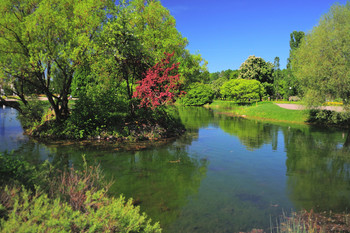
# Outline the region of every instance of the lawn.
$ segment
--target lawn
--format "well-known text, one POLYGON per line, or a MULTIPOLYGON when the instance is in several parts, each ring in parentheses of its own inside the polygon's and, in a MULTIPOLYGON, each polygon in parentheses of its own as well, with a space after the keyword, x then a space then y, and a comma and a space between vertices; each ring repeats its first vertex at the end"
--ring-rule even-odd
POLYGON ((273 121, 277 121, 299 123, 305 123, 308 117, 308 110, 291 110, 282 108, 271 102, 259 102, 246 105, 240 105, 232 101, 215 101, 208 107, 215 109, 220 112, 223 112, 248 118, 260 119, 273 121))

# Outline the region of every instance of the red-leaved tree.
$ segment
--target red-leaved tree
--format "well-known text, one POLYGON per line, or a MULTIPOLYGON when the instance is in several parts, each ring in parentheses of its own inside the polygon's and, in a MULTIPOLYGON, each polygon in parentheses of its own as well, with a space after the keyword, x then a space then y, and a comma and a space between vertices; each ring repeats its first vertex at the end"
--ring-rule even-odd
POLYGON ((182 86, 178 72, 179 64, 181 63, 176 63, 170 64, 170 60, 173 56, 174 52, 170 54, 166 53, 165 54, 167 57, 160 62, 155 65, 146 72, 145 77, 141 80, 137 82, 138 86, 137 85, 136 90, 133 94, 133 98, 137 98, 141 100, 139 107, 145 107, 154 109, 159 106, 165 104, 169 102, 174 102, 175 98, 180 95, 185 94, 181 90, 181 86, 182 86))

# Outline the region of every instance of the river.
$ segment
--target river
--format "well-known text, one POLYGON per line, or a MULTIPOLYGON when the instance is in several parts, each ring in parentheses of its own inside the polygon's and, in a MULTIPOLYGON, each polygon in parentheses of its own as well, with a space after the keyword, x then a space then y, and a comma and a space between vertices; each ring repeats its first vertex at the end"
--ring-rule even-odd
POLYGON ((318 211, 347 211, 350 207, 350 150, 343 147, 347 134, 346 130, 318 128, 314 126, 270 123, 231 117, 201 107, 187 108, 179 107, 178 113, 188 132, 182 137, 164 144, 154 145, 146 149, 134 150, 118 149, 107 143, 99 143, 95 144, 63 142, 59 143, 42 143, 24 136, 21 126, 16 117, 16 111, 10 108, 0 109, 0 152, 10 151, 33 163, 39 163, 45 160, 79 168, 83 153, 90 164, 100 164, 106 177, 115 181, 109 192, 117 196, 123 194, 128 198, 132 197, 140 204, 141 210, 146 212, 154 221, 159 221, 165 232, 231 232, 248 231, 254 228, 267 229, 281 214, 303 209, 318 211))

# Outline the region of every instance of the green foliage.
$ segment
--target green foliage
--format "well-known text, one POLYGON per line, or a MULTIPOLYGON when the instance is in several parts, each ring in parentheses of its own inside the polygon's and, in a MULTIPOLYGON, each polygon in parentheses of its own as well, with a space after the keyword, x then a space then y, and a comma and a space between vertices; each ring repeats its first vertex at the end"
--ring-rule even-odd
POLYGON ((161 232, 159 223, 151 224, 151 220, 147 218, 146 213, 140 214, 140 208, 132 206, 132 199, 126 202, 124 197, 114 198, 110 198, 106 196, 106 191, 102 190, 95 193, 86 192, 86 199, 84 203, 85 212, 77 211, 72 208, 69 204, 64 202, 59 199, 50 199, 47 194, 41 194, 40 192, 32 193, 26 190, 12 189, 5 188, 5 196, 7 193, 7 199, 8 209, 11 209, 5 219, 0 220, 1 230, 5 232, 56 232, 60 231, 71 232, 69 231, 78 232, 84 231, 95 232, 106 232, 110 231, 125 232, 161 232))
POLYGON ((192 85, 191 85, 190 89, 185 96, 181 99, 180 103, 186 106, 201 106, 208 103, 212 103, 214 96, 214 92, 211 88, 210 85, 206 84, 197 83, 192 85))
POLYGON ((293 31, 290 35, 290 47, 289 58, 287 60, 287 69, 290 69, 291 67, 291 62, 293 59, 293 53, 299 48, 303 41, 305 36, 305 33, 302 31, 293 31))
POLYGON ((19 3, 11 0, 5 0, 0 2, 0 46, 3 52, 0 58, 0 66, 2 71, 0 74, 0 79, 7 79, 8 86, 14 85, 16 94, 21 97, 23 102, 26 102, 22 87, 25 89, 34 89, 35 93, 45 93, 56 115, 56 119, 59 121, 66 118, 69 114, 68 105, 68 96, 73 77, 75 70, 83 64, 89 50, 93 50, 93 39, 101 27, 101 23, 105 19, 107 11, 114 2, 106 0, 96 2, 91 0, 82 2, 67 0, 24 0, 19 3), (20 88, 16 88, 16 84, 20 84, 20 88))
POLYGON ((75 104, 74 108, 70 117, 67 121, 67 134, 70 130, 76 138, 85 138, 88 136, 95 136, 100 135, 101 132, 106 129, 111 130, 121 128, 126 116, 128 115, 128 102, 123 99, 120 88, 114 87, 105 87, 101 85, 89 87, 86 93, 81 94, 75 104))
POLYGON ((223 84, 220 91, 222 97, 230 100, 234 100, 238 102, 247 102, 251 100, 255 100, 259 99, 260 100, 263 95, 265 91, 264 88, 259 81, 255 80, 235 79, 227 82, 223 84))
POLYGON ((15 182, 19 182, 20 185, 26 184, 28 188, 33 188, 33 182, 35 170, 35 168, 28 163, 19 159, 12 154, 9 154, 5 152, 4 154, 0 154, 0 183, 1 185, 14 183, 15 182))
POLYGON ((20 120, 21 124, 24 129, 27 129, 34 126, 40 123, 42 119, 44 113, 44 109, 48 104, 42 101, 41 101, 34 99, 25 104, 21 103, 21 114, 18 114, 18 119, 20 120))
POLYGON ((346 107, 349 103, 350 89, 350 61, 348 57, 350 46, 350 2, 345 5, 335 5, 330 9, 329 13, 322 17, 318 25, 313 28, 312 32, 307 35, 298 49, 293 52, 292 69, 299 80, 303 85, 303 90, 305 94, 306 101, 313 106, 318 106, 327 101, 338 98, 342 99, 346 107))
POLYGON ((350 113, 348 112, 339 112, 327 110, 325 110, 311 109, 309 115, 308 122, 313 123, 324 125, 331 125, 344 126, 348 126, 350 122, 350 113))
POLYGON ((273 65, 270 63, 259 57, 255 57, 253 54, 253 56, 249 56, 247 60, 243 63, 241 64, 240 69, 239 78, 245 79, 249 79, 249 80, 253 79, 257 80, 262 83, 266 82, 271 83, 273 82, 272 77, 272 73, 273 65))
POLYGON ((215 80, 211 82, 211 87, 214 92, 214 97, 217 98, 221 98, 221 95, 220 90, 223 84, 229 80, 223 77, 219 77, 221 78, 215 79, 215 80))
POLYGON ((252 118, 268 120, 275 121, 281 121, 299 123, 306 123, 308 115, 309 111, 295 110, 291 110, 282 108, 276 105, 271 102, 262 102, 252 103, 251 105, 243 106, 236 106, 233 102, 227 101, 214 101, 212 105, 219 109, 219 111, 231 112, 235 115, 245 116, 248 118, 252 118))
POLYGON ((212 82, 216 80, 221 78, 229 80, 230 79, 237 79, 239 75, 240 70, 233 70, 229 69, 219 72, 211 73, 210 76, 210 81, 212 82))
POLYGON ((132 205, 132 198, 126 202, 124 197, 115 198, 107 196, 107 190, 100 187, 110 187, 104 183, 99 167, 88 167, 85 161, 83 171, 78 171, 71 168, 67 171, 62 172, 57 170, 51 171, 52 167, 47 167, 47 163, 36 167, 30 165, 10 155, 0 155, 0 179, 1 183, 0 194, 0 231, 3 232, 63 232, 80 232, 84 231, 95 232, 105 232, 109 231, 126 232, 160 232, 159 223, 152 224, 145 214, 140 214, 140 208, 132 205), (5 186, 4 179, 11 183, 11 186, 5 186), (38 179, 27 179, 34 176, 38 179), (40 184, 44 189, 39 188, 40 184), (29 187, 32 191, 27 191, 29 187), (19 188, 21 184, 23 188, 19 188))

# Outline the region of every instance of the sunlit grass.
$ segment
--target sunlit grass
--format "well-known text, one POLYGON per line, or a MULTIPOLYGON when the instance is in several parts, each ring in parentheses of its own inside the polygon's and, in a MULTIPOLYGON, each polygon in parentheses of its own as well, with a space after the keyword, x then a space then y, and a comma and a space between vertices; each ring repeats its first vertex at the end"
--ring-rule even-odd
POLYGON ((253 103, 246 105, 239 105, 232 101, 216 101, 209 106, 215 109, 218 109, 218 111, 226 112, 241 116, 248 118, 262 119, 264 120, 281 121, 299 123, 306 123, 308 116, 308 110, 294 110, 286 109, 282 108, 271 102, 259 102, 253 103))

